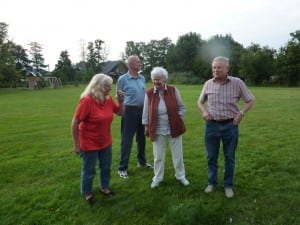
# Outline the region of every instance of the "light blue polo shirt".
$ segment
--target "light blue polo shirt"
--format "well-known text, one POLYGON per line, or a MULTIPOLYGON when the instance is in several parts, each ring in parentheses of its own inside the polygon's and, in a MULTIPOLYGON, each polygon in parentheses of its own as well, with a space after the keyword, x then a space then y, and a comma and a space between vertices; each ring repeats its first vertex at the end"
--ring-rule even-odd
POLYGON ((129 70, 127 73, 120 76, 117 83, 117 90, 121 90, 125 92, 124 103, 125 106, 143 106, 144 104, 145 91, 146 89, 145 79, 143 75, 139 74, 137 79, 133 78, 129 72, 129 70))

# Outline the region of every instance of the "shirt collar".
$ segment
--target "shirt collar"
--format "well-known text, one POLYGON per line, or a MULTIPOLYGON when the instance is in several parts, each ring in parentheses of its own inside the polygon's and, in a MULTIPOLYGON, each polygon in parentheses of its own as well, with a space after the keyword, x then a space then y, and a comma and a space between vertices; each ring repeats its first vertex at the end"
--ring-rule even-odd
MULTIPOLYGON (((227 75, 226 79, 224 83, 226 83, 230 81, 231 81, 231 76, 227 75)), ((215 78, 213 76, 213 80, 215 83, 215 78)))
MULTIPOLYGON (((154 85, 153 93, 157 93, 158 91, 158 90, 154 85)), ((167 85, 165 83, 164 88, 164 90, 167 91, 167 85)))
POLYGON ((137 78, 135 78, 131 75, 129 71, 127 72, 129 73, 127 73, 129 77, 129 79, 139 79, 140 77, 139 72, 137 78))

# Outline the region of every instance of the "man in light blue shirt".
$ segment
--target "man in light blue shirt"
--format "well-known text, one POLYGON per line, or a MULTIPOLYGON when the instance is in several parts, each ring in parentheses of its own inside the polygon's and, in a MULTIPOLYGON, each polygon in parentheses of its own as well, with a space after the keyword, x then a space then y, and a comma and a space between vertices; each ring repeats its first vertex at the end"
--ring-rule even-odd
POLYGON ((121 91, 125 93, 124 100, 124 105, 125 109, 124 114, 122 118, 121 125, 121 145, 120 160, 119 165, 118 172, 121 178, 128 178, 128 172, 127 174, 129 160, 134 136, 136 134, 137 151, 138 165, 143 167, 152 168, 151 164, 148 164, 145 156, 145 145, 146 141, 144 133, 144 127, 142 123, 142 117, 144 101, 146 85, 145 84, 145 79, 143 75, 139 74, 141 67, 141 63, 139 57, 135 55, 131 55, 133 56, 129 56, 127 62, 129 70, 127 73, 119 77, 117 84, 117 91, 121 91))

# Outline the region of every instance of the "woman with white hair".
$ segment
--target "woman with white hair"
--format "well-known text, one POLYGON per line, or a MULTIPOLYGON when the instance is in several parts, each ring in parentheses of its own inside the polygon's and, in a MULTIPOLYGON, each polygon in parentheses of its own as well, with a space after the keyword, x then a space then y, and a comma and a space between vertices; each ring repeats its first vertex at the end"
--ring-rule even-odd
POLYGON ((162 67, 155 67, 151 72, 151 78, 153 83, 153 87, 147 90, 145 97, 144 104, 142 122, 145 126, 145 135, 149 137, 153 144, 154 164, 154 176, 152 180, 151 187, 152 188, 158 187, 163 180, 164 176, 164 169, 166 146, 167 139, 169 139, 173 163, 175 171, 175 178, 185 186, 189 185, 189 181, 185 178, 185 171, 183 159, 182 135, 185 131, 185 126, 182 118, 186 110, 178 90, 175 86, 171 86, 166 84, 168 77, 168 71, 162 67))
POLYGON ((109 188, 110 182, 112 154, 112 144, 111 125, 114 114, 121 115, 123 114, 123 103, 124 93, 120 92, 117 93, 119 104, 118 106, 109 94, 112 88, 113 79, 111 77, 104 74, 95 74, 81 95, 80 100, 74 115, 71 126, 71 131, 73 139, 74 145, 73 149, 75 153, 79 154, 82 160, 81 183, 81 192, 88 204, 92 205, 95 201, 92 194, 92 186, 95 173, 95 167, 98 159, 100 174, 100 192, 105 195, 111 196, 115 193, 109 188))

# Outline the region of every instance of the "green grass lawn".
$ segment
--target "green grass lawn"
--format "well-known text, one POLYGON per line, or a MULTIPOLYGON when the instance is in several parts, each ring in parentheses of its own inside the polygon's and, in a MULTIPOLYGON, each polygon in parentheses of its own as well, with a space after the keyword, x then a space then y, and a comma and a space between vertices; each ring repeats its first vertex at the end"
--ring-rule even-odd
MULTIPOLYGON (((256 98, 256 103, 244 118, 240 126, 240 137, 236 160, 235 187, 235 195, 233 199, 226 198, 221 187, 214 193, 206 195, 203 191, 207 183, 207 171, 203 136, 204 132, 204 124, 197 106, 197 100, 202 86, 191 86, 177 85, 187 109, 185 120, 187 131, 183 136, 185 168, 191 186, 185 187, 176 182, 169 150, 166 157, 165 179, 161 186, 154 190, 150 188, 153 171, 136 167, 136 148, 133 146, 129 168, 130 179, 122 180, 116 173, 119 159, 120 131, 120 117, 115 117, 113 124, 113 157, 111 187, 117 194, 113 197, 105 197, 98 192, 98 175, 94 181, 94 194, 98 202, 90 208, 80 195, 80 178, 81 162, 79 157, 72 152, 72 141, 70 133, 70 123, 80 95, 84 87, 66 87, 54 90, 50 89, 31 91, 20 89, 0 89, 0 224, 7 225, 25 224, 30 225, 78 224, 89 225, 95 224, 119 225, 190 225, 194 224, 213 225, 233 224, 238 225, 254 224, 261 225, 300 225, 300 116, 300 88, 272 88, 254 87, 250 88, 256 98)), ((222 153, 220 154, 219 165, 219 177, 221 185, 224 170, 222 153)), ((153 159, 151 143, 147 139, 147 156, 151 164, 153 159)))

